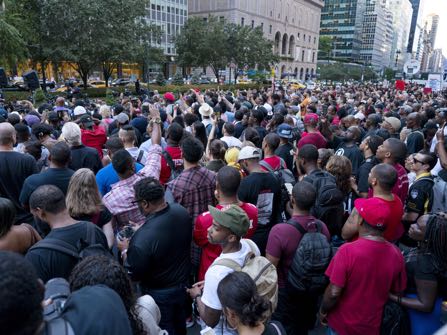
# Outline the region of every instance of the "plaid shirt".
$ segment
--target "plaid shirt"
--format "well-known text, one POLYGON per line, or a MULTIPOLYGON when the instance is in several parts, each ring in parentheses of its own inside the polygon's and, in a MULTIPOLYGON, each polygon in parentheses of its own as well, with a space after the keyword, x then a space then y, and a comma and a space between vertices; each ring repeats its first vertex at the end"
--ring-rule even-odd
POLYGON ((129 220, 140 225, 145 222, 145 217, 140 212, 137 204, 132 202, 135 200, 133 186, 140 180, 146 177, 152 177, 159 179, 161 167, 161 156, 162 150, 160 145, 152 145, 149 151, 145 167, 137 173, 128 178, 113 184, 111 190, 103 198, 103 203, 112 214, 114 221, 114 230, 119 231, 124 226, 129 224, 129 220))
MULTIPOLYGON (((193 221, 193 231, 197 216, 208 211, 208 205, 215 205, 215 200, 214 193, 216 185, 216 174, 208 169, 201 167, 195 167, 184 171, 175 179, 167 184, 167 190, 171 192, 175 201, 184 207, 192 217, 193 221)), ((200 248, 193 243, 191 251, 192 261, 193 265, 198 265, 200 261, 200 248)))

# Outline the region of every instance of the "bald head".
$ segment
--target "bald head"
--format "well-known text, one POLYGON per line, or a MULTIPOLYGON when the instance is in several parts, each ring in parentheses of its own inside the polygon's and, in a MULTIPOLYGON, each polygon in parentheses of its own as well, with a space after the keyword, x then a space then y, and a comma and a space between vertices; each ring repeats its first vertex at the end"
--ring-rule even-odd
POLYGON ((0 145, 14 145, 16 137, 16 134, 15 129, 10 123, 4 122, 0 124, 0 145))
POLYGON ((398 175, 397 177, 397 172, 393 166, 389 164, 383 163, 382 163, 373 167, 371 171, 371 177, 376 179, 379 185, 383 190, 387 191, 391 191, 397 181, 398 175))

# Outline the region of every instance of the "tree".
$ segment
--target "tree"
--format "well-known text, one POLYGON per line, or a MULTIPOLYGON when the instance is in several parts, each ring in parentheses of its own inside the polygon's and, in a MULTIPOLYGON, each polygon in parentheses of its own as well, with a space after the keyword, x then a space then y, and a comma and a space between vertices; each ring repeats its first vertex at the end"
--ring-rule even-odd
POLYGON ((6 12, 0 12, 0 46, 1 44, 0 53, 0 64, 8 64, 11 68, 20 61, 25 59, 27 52, 26 48, 26 44, 19 31, 12 25, 7 22, 6 12))
POLYGON ((172 84, 176 85, 181 86, 184 84, 183 77, 181 71, 179 71, 177 70, 172 80, 172 84))
POLYGON ((196 85, 200 84, 200 78, 198 74, 197 73, 193 73, 192 77, 191 78, 191 84, 196 85))
POLYGON ((149 82, 149 70, 151 66, 163 64, 167 60, 162 49, 153 45, 160 40, 162 32, 160 27, 154 25, 143 27, 144 32, 140 37, 140 42, 134 54, 133 60, 137 62, 140 66, 142 74, 142 78, 144 82, 149 82))
POLYGON ((332 41, 331 37, 327 36, 321 36, 320 34, 319 41, 319 53, 325 56, 323 58, 330 59, 332 48, 332 41))
POLYGON ((384 70, 384 76, 387 80, 391 80, 393 79, 395 75, 395 71, 391 68, 387 67, 384 70))
POLYGON ((162 72, 159 72, 156 78, 156 84, 160 86, 164 86, 166 85, 166 81, 164 76, 162 72))

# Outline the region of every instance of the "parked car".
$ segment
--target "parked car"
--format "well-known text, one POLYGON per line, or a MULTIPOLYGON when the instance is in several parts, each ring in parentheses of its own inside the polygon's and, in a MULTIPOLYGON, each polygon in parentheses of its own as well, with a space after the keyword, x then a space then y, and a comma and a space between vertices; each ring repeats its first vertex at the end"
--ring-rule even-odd
POLYGON ((125 86, 131 83, 132 82, 130 78, 119 78, 113 81, 112 82, 112 86, 125 86))
POLYGON ((93 81, 89 81, 88 84, 95 88, 105 88, 106 86, 106 82, 102 80, 91 80, 93 81))

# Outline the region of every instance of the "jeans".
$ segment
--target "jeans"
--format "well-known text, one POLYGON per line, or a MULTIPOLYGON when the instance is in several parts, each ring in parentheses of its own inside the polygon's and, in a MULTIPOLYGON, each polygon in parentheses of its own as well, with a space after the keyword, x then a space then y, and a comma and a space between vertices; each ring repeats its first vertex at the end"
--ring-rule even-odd
POLYGON ((185 310, 186 292, 185 285, 180 285, 175 287, 163 289, 142 289, 143 294, 150 294, 159 307, 161 314, 161 319, 159 325, 160 328, 166 330, 171 335, 186 335, 186 322, 185 324, 186 316, 185 310))

